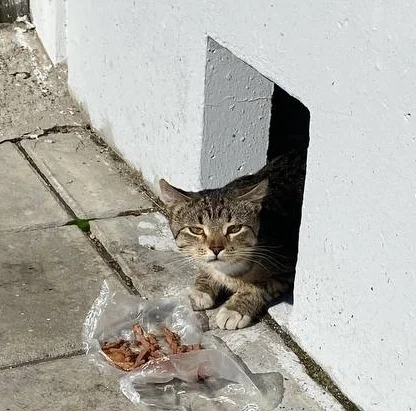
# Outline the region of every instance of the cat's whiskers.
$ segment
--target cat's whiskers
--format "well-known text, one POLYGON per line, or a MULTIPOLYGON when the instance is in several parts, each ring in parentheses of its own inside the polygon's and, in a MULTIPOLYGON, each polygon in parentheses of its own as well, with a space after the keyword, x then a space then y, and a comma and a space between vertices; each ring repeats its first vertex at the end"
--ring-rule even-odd
POLYGON ((281 249, 284 247, 281 245, 275 245, 277 246, 269 245, 261 245, 261 243, 259 243, 255 245, 254 244, 253 248, 260 249, 268 250, 273 249, 281 249))
POLYGON ((245 251, 256 252, 266 255, 274 259, 274 256, 284 259, 288 259, 289 257, 282 254, 276 252, 275 250, 279 249, 283 248, 282 246, 278 246, 272 247, 274 246, 267 246, 255 245, 252 247, 246 247, 241 249, 245 251), (274 251, 273 248, 275 249, 274 251))
POLYGON ((279 270, 285 269, 289 268, 286 265, 278 261, 271 256, 263 252, 256 251, 255 249, 250 249, 252 250, 239 250, 238 255, 246 257, 249 256, 254 259, 259 258, 257 259, 261 259, 266 262, 270 265, 279 270))
POLYGON ((269 272, 268 268, 256 259, 250 258, 246 256, 240 255, 239 257, 241 260, 250 262, 252 264, 261 266, 266 272, 269 272))
POLYGON ((271 256, 272 258, 276 258, 277 257, 283 260, 290 260, 290 258, 288 254, 284 254, 277 252, 278 247, 274 250, 270 248, 270 249, 266 247, 262 248, 259 248, 255 247, 255 250, 258 250, 259 252, 264 253, 271 256))
POLYGON ((284 270, 288 268, 288 265, 265 253, 257 252, 256 251, 252 253, 253 256, 257 258, 260 258, 266 261, 271 265, 280 270, 284 270))
POLYGON ((164 265, 168 267, 171 266, 177 266, 181 268, 188 266, 192 266, 194 265, 194 261, 192 258, 188 258, 186 259, 171 261, 165 264, 164 265))
POLYGON ((179 264, 182 266, 191 265, 195 263, 195 257, 192 253, 183 251, 179 251, 181 252, 178 252, 177 257, 173 259, 164 265, 167 266, 172 265, 179 264))

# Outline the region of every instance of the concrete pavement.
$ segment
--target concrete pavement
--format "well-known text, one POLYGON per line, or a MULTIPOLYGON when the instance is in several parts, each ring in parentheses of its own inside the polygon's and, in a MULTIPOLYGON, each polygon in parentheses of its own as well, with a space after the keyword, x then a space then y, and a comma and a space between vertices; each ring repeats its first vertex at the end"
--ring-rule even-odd
MULTIPOLYGON (((192 283, 194 268, 180 263, 165 219, 143 187, 138 174, 130 170, 104 145, 99 142, 76 106, 69 97, 65 84, 65 69, 51 67, 33 32, 20 30, 18 26, 0 25, 0 87, 5 91, 0 98, 0 339, 0 410, 14 411, 66 410, 70 411, 93 410, 138 410, 120 394, 117 383, 88 365, 81 346, 82 323, 105 278, 121 292, 139 294, 147 298, 182 295, 192 283)), ((308 376, 296 355, 289 350, 277 333, 264 322, 240 331, 224 331, 217 329, 211 312, 202 317, 208 332, 219 336, 252 372, 281 372, 284 380, 284 396, 278 410, 338 411, 344 409, 334 398, 308 376)))

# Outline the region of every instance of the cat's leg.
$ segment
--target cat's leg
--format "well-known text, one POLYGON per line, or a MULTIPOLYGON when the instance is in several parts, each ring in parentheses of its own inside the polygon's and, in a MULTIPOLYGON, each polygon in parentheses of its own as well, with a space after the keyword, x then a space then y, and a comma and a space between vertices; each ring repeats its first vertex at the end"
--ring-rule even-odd
POLYGON ((250 284, 240 287, 219 311, 216 318, 219 328, 231 330, 243 328, 251 324, 254 319, 264 310, 266 306, 272 299, 277 297, 283 292, 287 291, 287 286, 278 281, 271 280, 267 285, 258 285, 250 284))
POLYGON ((196 279, 194 287, 191 290, 189 296, 193 310, 201 310, 208 309, 214 307, 216 299, 219 293, 221 288, 218 283, 213 280, 210 275, 204 272, 200 272, 196 279))

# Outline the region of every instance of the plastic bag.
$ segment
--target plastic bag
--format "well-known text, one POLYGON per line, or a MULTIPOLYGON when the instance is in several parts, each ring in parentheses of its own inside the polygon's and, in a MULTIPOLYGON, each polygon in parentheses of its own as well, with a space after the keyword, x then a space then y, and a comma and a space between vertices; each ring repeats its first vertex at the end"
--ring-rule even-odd
POLYGON ((278 373, 252 374, 242 364, 238 364, 237 360, 224 344, 213 337, 205 337, 195 315, 187 301, 164 299, 147 301, 139 297, 115 292, 105 280, 98 297, 84 321, 83 340, 84 348, 90 361, 101 370, 120 378, 120 388, 124 395, 137 405, 149 407, 154 410, 200 411, 211 410, 236 411, 272 410, 281 402, 283 390, 282 376, 278 373), (203 350, 171 355, 148 362, 135 370, 127 372, 110 365, 101 349, 101 343, 120 339, 129 340, 134 338, 132 326, 137 323, 141 325, 145 332, 157 333, 164 325, 178 334, 183 344, 203 343, 203 350))
POLYGON ((179 335, 183 344, 193 344, 202 343, 203 335, 200 325, 187 301, 167 299, 159 299, 151 301, 144 300, 140 297, 117 292, 111 289, 107 281, 103 282, 99 295, 94 302, 84 322, 83 335, 83 347, 90 361, 103 371, 122 376, 126 372, 110 364, 101 349, 101 343, 115 341, 121 338, 127 341, 134 340, 134 334, 132 328, 134 324, 140 324, 145 332, 159 334, 161 327, 165 326, 179 335))
POLYGON ((230 411, 246 411, 269 410, 274 409, 281 401, 283 392, 281 374, 273 373, 248 375, 229 355, 218 349, 205 349, 200 351, 175 355, 156 363, 149 363, 143 366, 140 370, 132 372, 121 379, 120 384, 121 391, 136 405, 145 405, 156 410, 195 411, 209 411, 213 410, 230 411))

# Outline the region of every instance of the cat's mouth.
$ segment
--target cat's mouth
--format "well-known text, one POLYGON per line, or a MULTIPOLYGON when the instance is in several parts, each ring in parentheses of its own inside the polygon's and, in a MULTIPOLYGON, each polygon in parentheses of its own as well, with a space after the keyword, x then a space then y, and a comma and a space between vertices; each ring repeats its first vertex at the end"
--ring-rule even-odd
POLYGON ((208 256, 206 260, 206 262, 211 263, 220 262, 224 262, 224 261, 223 257, 220 257, 216 255, 214 256, 208 256))
POLYGON ((241 261, 241 259, 237 256, 231 253, 229 253, 224 250, 217 254, 213 254, 213 253, 205 255, 205 260, 207 263, 222 264, 232 264, 237 263, 241 261))
POLYGON ((216 265, 221 266, 233 264, 241 262, 240 261, 240 260, 236 258, 234 258, 228 255, 211 255, 206 257, 206 263, 210 264, 211 265, 216 265))

